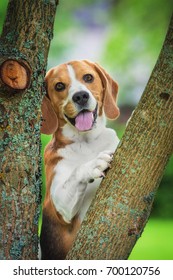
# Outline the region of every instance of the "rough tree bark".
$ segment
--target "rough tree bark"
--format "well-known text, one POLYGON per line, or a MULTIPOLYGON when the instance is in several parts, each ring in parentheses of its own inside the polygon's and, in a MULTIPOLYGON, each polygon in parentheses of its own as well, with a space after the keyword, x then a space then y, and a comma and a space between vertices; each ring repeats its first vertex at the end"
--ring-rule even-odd
POLYGON ((50 42, 53 36, 53 25, 58 0, 17 0, 19 1, 11 0, 8 5, 7 14, 0 40, 0 135, 1 139, 0 146, 0 248, 0 259, 37 259, 38 245, 38 224, 41 183, 40 160, 40 123, 41 113, 40 106, 43 94, 43 81, 45 73, 48 53, 50 42))
POLYGON ((127 259, 133 247, 140 236, 148 219, 156 191, 158 187, 163 174, 164 169, 170 156, 173 151, 173 18, 172 18, 166 38, 158 60, 140 101, 130 121, 120 144, 115 154, 111 169, 108 172, 106 177, 102 183, 90 208, 80 230, 75 243, 68 255, 66 259, 127 259))

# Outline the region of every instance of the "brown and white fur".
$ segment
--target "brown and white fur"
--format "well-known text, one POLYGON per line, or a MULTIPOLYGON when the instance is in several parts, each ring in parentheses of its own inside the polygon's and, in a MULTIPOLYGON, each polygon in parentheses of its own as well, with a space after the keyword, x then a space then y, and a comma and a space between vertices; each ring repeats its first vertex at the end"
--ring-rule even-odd
POLYGON ((47 94, 43 99, 42 110, 43 118, 42 133, 49 134, 53 134, 52 140, 50 141, 45 150, 46 190, 46 195, 43 208, 43 215, 42 228, 40 240, 42 255, 42 259, 64 259, 72 245, 84 217, 100 183, 104 176, 104 172, 110 165, 111 159, 119 141, 115 131, 106 127, 106 118, 113 119, 117 118, 119 114, 119 110, 117 106, 117 98, 118 86, 103 68, 97 64, 86 60, 81 61, 73 61, 58 66, 49 70, 46 76, 47 94))

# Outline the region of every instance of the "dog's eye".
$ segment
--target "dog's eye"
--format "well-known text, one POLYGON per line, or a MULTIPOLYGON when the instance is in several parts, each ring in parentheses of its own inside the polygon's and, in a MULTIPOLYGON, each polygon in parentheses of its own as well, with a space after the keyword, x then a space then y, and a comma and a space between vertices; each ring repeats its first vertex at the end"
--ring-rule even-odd
POLYGON ((83 79, 86 83, 90 83, 93 82, 94 78, 93 75, 89 74, 85 74, 83 77, 83 79))
POLYGON ((63 91, 65 88, 65 84, 61 82, 58 82, 55 86, 55 90, 58 91, 63 91))

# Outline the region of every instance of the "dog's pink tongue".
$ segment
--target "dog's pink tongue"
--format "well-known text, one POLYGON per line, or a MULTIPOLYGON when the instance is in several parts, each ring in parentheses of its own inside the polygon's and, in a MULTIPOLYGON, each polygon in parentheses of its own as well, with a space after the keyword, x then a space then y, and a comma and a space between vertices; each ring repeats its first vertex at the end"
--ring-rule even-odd
POLYGON ((90 130, 92 128, 93 122, 93 113, 91 112, 82 112, 76 117, 75 122, 75 126, 79 131, 83 131, 90 130))

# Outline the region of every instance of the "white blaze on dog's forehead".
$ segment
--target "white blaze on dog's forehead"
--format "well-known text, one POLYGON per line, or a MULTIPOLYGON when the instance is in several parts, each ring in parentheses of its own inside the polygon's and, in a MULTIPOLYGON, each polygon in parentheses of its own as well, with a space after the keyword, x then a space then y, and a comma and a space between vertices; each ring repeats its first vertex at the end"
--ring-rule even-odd
POLYGON ((71 79, 72 83, 76 81, 76 77, 75 72, 72 66, 73 65, 67 65, 67 70, 68 68, 69 75, 71 79))
MULTIPOLYGON (((91 91, 81 82, 77 79, 76 75, 75 70, 72 65, 68 64, 67 67, 69 75, 71 82, 71 84, 69 90, 69 99, 72 100, 73 95, 77 92, 81 91, 85 91, 89 93, 89 96, 88 109, 92 111, 95 109, 97 103, 96 100, 93 95, 91 91)), ((83 73, 83 75, 85 74, 87 73, 83 73)))
POLYGON ((71 82, 70 93, 73 94, 78 91, 84 90, 88 92, 89 92, 89 91, 86 86, 79 81, 80 80, 77 80, 75 71, 73 67, 71 66, 73 65, 67 65, 67 70, 68 68, 69 75, 71 82))

